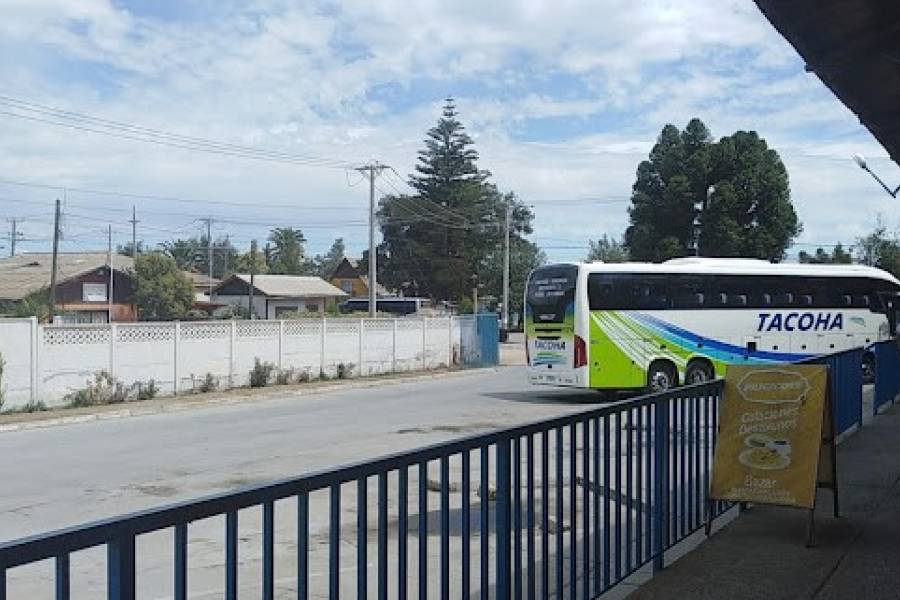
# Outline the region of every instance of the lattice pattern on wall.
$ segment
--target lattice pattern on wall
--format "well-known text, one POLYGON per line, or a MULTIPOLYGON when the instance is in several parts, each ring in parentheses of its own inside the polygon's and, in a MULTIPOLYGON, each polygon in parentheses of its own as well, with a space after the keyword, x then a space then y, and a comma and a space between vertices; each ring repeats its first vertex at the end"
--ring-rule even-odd
POLYGON ((227 322, 219 322, 217 323, 185 323, 181 325, 180 332, 181 339, 225 339, 230 337, 231 324, 227 322))
POLYGON ((263 337, 268 338, 279 335, 279 322, 275 321, 239 321, 237 324, 237 336, 241 338, 258 338, 263 337))
POLYGON ((389 319, 368 319, 363 322, 365 332, 378 332, 393 331, 393 320, 389 319))
POLYGON ((101 344, 109 344, 110 340, 110 327, 95 327, 87 326, 83 327, 53 326, 43 327, 44 336, 43 339, 45 345, 62 345, 67 344, 78 345, 101 344))
POLYGON ((345 334, 354 333, 358 334, 359 330, 359 320, 343 319, 333 319, 327 321, 327 334, 345 334))
POLYGON ((397 321, 398 331, 421 331, 423 321, 420 319, 414 319, 404 320, 402 319, 397 321))
POLYGON ((286 320, 284 326, 284 331, 285 335, 314 335, 319 336, 321 333, 322 320, 286 320))
POLYGON ((135 343, 173 340, 174 332, 175 328, 174 324, 154 325, 144 324, 142 325, 117 325, 117 342, 128 343, 135 343))

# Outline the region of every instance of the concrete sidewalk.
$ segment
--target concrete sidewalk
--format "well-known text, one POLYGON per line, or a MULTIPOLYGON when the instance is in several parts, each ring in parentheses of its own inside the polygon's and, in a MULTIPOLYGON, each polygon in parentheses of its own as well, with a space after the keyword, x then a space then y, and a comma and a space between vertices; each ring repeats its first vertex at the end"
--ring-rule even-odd
POLYGON ((814 548, 805 548, 806 513, 800 510, 763 506, 753 507, 628 597, 642 599, 670 598, 687 599, 791 599, 900 598, 900 408, 898 404, 838 446, 838 476, 840 492, 841 519, 833 519, 832 498, 830 490, 819 490, 814 548))

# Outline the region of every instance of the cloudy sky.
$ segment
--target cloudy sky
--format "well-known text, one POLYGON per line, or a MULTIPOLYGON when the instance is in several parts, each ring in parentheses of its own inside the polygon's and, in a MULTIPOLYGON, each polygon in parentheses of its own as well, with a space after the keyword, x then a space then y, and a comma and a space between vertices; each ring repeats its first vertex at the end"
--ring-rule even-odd
POLYGON ((589 238, 623 233, 633 173, 665 123, 684 126, 693 115, 702 118, 717 137, 742 129, 756 129, 780 153, 790 172, 793 201, 805 227, 794 251, 852 240, 869 229, 880 211, 892 225, 898 212, 893 201, 848 158, 859 151, 888 182, 900 183, 900 170, 854 116, 822 85, 749 0, 721 0, 712 11, 707 0, 504 1, 370 0, 355 2, 199 0, 0 0, 0 217, 23 219, 21 249, 47 249, 53 199, 64 198, 65 250, 104 249, 108 223, 118 244, 130 240, 130 207, 137 206, 139 238, 152 243, 201 231, 200 218, 212 217, 214 235, 228 235, 242 249, 273 226, 301 226, 313 252, 323 251, 340 235, 355 254, 366 246, 367 185, 347 166, 377 159, 396 168, 377 183, 385 194, 403 189, 425 131, 436 121, 443 98, 452 95, 487 168, 502 189, 513 191, 536 208, 536 240, 553 260, 582 259, 589 238), (89 132, 95 126, 59 127, 36 104, 176 134, 329 161, 272 162, 148 143, 89 132))

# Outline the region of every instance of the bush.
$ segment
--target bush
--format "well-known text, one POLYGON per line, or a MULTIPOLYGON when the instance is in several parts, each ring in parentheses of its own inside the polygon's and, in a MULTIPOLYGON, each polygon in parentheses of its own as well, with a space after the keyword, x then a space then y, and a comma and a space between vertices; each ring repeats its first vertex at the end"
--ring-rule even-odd
POLYGON ((255 358, 254 367, 250 372, 250 387, 264 387, 268 385, 271 379, 271 375, 275 368, 274 364, 262 362, 259 358, 255 358))
POLYGON ((155 398, 159 393, 159 387, 156 385, 155 380, 151 379, 145 384, 138 382, 135 384, 137 387, 137 400, 149 400, 155 398))
POLYGON ((347 379, 352 375, 352 371, 354 366, 352 363, 339 363, 337 366, 337 379, 347 379))
POLYGON ((192 374, 192 382, 193 388, 196 393, 206 393, 218 390, 219 384, 218 379, 213 374, 208 372, 200 382, 199 387, 196 383, 194 376, 192 374))
POLYGON ((72 408, 121 403, 134 400, 147 400, 153 398, 160 392, 153 379, 146 383, 136 382, 129 386, 113 377, 106 371, 99 371, 94 376, 93 381, 89 380, 85 388, 74 391, 63 396, 67 406, 72 408))
POLYGON ((30 401, 24 405, 8 409, 0 412, 4 414, 12 414, 27 413, 40 412, 48 410, 47 406, 46 406, 43 401, 30 401))

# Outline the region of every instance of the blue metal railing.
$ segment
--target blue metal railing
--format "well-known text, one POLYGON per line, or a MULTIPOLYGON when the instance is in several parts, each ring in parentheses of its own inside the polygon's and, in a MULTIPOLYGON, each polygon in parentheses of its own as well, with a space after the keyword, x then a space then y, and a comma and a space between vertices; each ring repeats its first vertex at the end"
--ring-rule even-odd
POLYGON ((895 340, 876 343, 873 349, 875 357, 875 372, 873 410, 876 415, 882 407, 893 403, 900 392, 900 350, 895 340))
POLYGON ((832 354, 822 355, 801 362, 805 364, 823 364, 829 366, 829 393, 832 400, 834 429, 837 436, 855 427, 862 427, 863 421, 863 406, 862 389, 863 377, 862 364, 864 350, 860 347, 832 354))
MULTIPOLYGON (((188 597, 191 528, 200 520, 224 515, 222 578, 223 598, 234 599, 241 595, 239 539, 245 538, 249 509, 260 510, 259 584, 263 598, 283 597, 285 590, 276 588, 276 551, 285 537, 296 538, 296 578, 290 589, 300 600, 326 591, 331 599, 356 588, 357 597, 404 598, 417 590, 420 598, 468 597, 474 591, 499 598, 592 598, 608 590, 645 565, 663 566, 663 551, 702 527, 708 518, 706 500, 722 383, 718 381, 636 398, 571 415, 453 441, 263 485, 176 504, 0 544, 0 600, 23 597, 7 591, 19 567, 48 559, 55 561, 54 581, 57 600, 68 600, 72 588, 89 585, 87 574, 70 569, 70 556, 85 549, 105 547, 107 556, 106 595, 114 600, 134 599, 144 557, 134 551, 143 535, 171 530, 171 589, 176 600, 188 597), (297 521, 290 534, 277 526, 286 500, 296 503, 289 516, 297 521), (312 560, 327 564, 327 575, 319 577, 308 568, 312 560), (347 532, 355 535, 355 557, 346 555, 347 532), (375 535, 369 535, 370 503, 375 507, 375 535), (429 481, 430 467, 436 467, 438 482, 429 481), (327 505, 310 501, 327 493, 327 505), (417 548, 409 548, 412 537, 417 538, 417 548), (433 510, 428 496, 437 496, 433 510)), ((723 503, 713 504, 716 515, 728 507, 723 503)), ((100 596, 94 589, 85 596, 100 596)))

